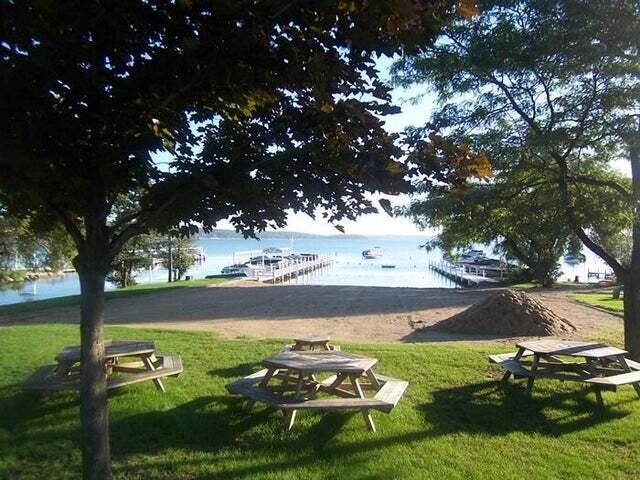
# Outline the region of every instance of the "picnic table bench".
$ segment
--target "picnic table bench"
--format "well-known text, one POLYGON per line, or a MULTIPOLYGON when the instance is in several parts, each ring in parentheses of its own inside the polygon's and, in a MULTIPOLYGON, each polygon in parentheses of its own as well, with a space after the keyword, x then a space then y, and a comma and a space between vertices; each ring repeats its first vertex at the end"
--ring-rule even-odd
POLYGON ((264 369, 230 384, 226 388, 230 393, 242 395, 248 399, 245 407, 248 411, 256 401, 284 411, 288 430, 292 430, 298 410, 360 410, 367 426, 370 430, 375 431, 375 425, 369 411, 371 409, 389 413, 397 404, 408 386, 407 382, 374 373, 373 368, 377 363, 377 359, 361 357, 344 352, 327 350, 317 351, 290 351, 282 352, 263 361, 264 369), (364 391, 375 391, 374 397, 366 397, 364 391), (319 399, 317 394, 328 394, 338 398, 325 397, 319 399), (316 377, 321 374, 331 374, 321 381, 316 377), (277 379, 280 383, 274 384, 277 379))
MULTIPOLYGON (((131 341, 123 340, 113 341, 107 340, 105 344, 105 368, 107 375, 107 386, 108 390, 145 381, 153 381, 157 389, 164 392, 165 388, 161 379, 165 377, 174 377, 179 375, 183 370, 181 358, 176 355, 156 354, 154 341, 131 341), (127 356, 137 360, 125 362, 120 361, 127 356)), ((58 364, 46 365, 35 371, 23 384, 23 389, 48 391, 63 390, 80 390, 80 346, 71 346, 64 349, 54 357, 58 364)))
POLYGON ((640 363, 627 359, 627 351, 601 343, 560 340, 534 340, 517 343, 518 351, 504 354, 489 355, 489 359, 502 367, 505 371, 501 382, 506 382, 513 375, 514 379, 527 378, 527 394, 531 393, 536 378, 543 378, 581 382, 593 387, 599 406, 603 405, 601 390, 615 390, 622 385, 632 385, 640 397, 640 363))

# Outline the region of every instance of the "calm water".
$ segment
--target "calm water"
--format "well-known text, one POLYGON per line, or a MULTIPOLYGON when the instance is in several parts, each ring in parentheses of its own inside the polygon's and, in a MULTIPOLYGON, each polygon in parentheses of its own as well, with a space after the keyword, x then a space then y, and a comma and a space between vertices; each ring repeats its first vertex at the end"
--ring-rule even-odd
MULTIPOLYGON (((425 237, 396 237, 390 236, 351 239, 325 238, 296 239, 292 241, 278 239, 261 241, 237 239, 200 239, 196 244, 203 249, 206 255, 206 261, 196 265, 187 273, 194 278, 203 278, 207 275, 218 274, 223 266, 233 264, 233 253, 238 251, 259 250, 269 247, 292 247, 295 252, 328 255, 334 258, 334 266, 294 280, 293 283, 323 285, 349 285, 427 288, 431 287, 456 288, 455 284, 428 269, 429 262, 441 261, 441 253, 437 251, 427 253, 418 246, 425 241, 425 237), (375 246, 381 247, 384 257, 374 260, 363 260, 360 252, 375 246), (382 264, 394 264, 396 269, 383 269, 382 264)), ((0 305, 78 294, 79 286, 77 275, 68 274, 63 277, 32 282, 0 290, 0 305)), ((577 274, 582 282, 587 280, 587 271, 605 271, 604 263, 588 251, 584 251, 588 262, 576 266, 564 265, 562 280, 573 279, 577 274)), ((161 282, 167 279, 166 269, 158 268, 138 273, 137 278, 138 283, 161 282)), ((108 284, 107 289, 114 288, 108 284)))

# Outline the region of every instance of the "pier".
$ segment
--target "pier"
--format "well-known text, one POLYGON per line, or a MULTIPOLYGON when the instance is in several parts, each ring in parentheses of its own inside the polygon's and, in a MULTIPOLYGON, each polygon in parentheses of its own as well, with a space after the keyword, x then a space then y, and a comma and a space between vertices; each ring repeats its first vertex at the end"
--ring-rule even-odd
POLYGON ((272 284, 284 283, 300 276, 307 275, 314 271, 330 266, 333 262, 333 257, 314 255, 302 255, 298 258, 292 259, 284 259, 276 264, 272 264, 267 268, 257 274, 256 280, 272 284))
POLYGON ((490 277, 489 278, 487 269, 481 266, 473 267, 473 273, 470 273, 467 266, 465 265, 458 266, 447 262, 440 262, 436 263, 429 263, 429 268, 437 273, 462 286, 469 287, 477 286, 484 283, 490 283, 494 284, 500 282, 502 277, 502 270, 500 270, 500 278, 490 277))
POLYGON ((235 252, 233 256, 234 264, 221 270, 223 274, 239 273, 244 275, 251 280, 272 284, 281 284, 329 266, 334 262, 333 257, 309 253, 292 254, 290 248, 267 248, 260 251, 253 250, 249 251, 235 252))

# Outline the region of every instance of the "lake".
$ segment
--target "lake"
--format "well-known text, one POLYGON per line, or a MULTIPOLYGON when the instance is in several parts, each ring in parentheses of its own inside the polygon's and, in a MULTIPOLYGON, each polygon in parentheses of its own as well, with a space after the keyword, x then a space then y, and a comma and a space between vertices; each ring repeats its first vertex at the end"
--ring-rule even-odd
MULTIPOLYGON (((456 288, 456 284, 428 269, 429 262, 439 262, 443 255, 438 251, 427 252, 418 247, 427 239, 421 236, 385 236, 349 238, 329 237, 304 238, 290 240, 280 239, 250 240, 238 239, 200 239, 195 242, 205 252, 206 260, 193 266, 187 274, 196 279, 219 273, 222 268, 233 263, 233 253, 238 251, 259 250, 269 247, 290 247, 296 252, 331 256, 334 260, 333 266, 293 280, 294 284, 375 286, 429 288, 456 288), (383 254, 382 258, 374 260, 363 260, 361 252, 374 246, 381 247, 383 254), (393 269, 382 268, 383 263, 395 265, 393 269)), ((62 277, 40 280, 19 285, 5 286, 0 292, 0 305, 79 294, 79 282, 76 274, 68 274, 62 277)), ((578 276, 582 282, 587 280, 587 271, 605 271, 605 264, 589 251, 584 251, 588 261, 577 266, 563 265, 563 281, 578 276)), ((159 267, 153 270, 139 272, 136 277, 139 284, 166 281, 168 271, 159 267)))

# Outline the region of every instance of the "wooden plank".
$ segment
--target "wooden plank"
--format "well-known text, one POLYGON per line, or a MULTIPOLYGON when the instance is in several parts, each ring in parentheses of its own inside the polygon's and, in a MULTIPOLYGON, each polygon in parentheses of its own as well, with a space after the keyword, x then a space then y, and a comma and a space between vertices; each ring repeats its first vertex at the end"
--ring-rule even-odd
POLYGON ((47 365, 39 368, 23 383, 22 388, 25 390, 48 390, 52 391, 61 390, 80 390, 79 375, 67 376, 61 376, 56 373, 57 365, 47 365))
MULTIPOLYGON (((518 352, 511 352, 509 353, 489 355, 489 360, 494 363, 500 364, 503 360, 511 360, 516 359, 518 352)), ((521 356, 529 356, 533 355, 533 352, 525 350, 521 356)))
POLYGON ((596 377, 588 379, 584 379, 586 383, 602 385, 609 386, 619 386, 636 383, 640 382, 640 371, 634 371, 630 372, 621 374, 603 377, 596 377))
POLYGON ((599 347, 590 349, 576 351, 569 354, 569 355, 573 356, 589 358, 596 358, 596 359, 626 355, 628 352, 615 347, 599 347))
POLYGON ((303 410, 358 410, 365 408, 371 408, 386 411, 388 407, 384 402, 374 399, 346 398, 344 399, 323 399, 309 400, 304 402, 292 403, 283 403, 277 406, 286 410, 290 409, 303 410))
MULTIPOLYGON (((145 365, 149 372, 155 372, 156 368, 151 358, 147 356, 146 356, 142 358, 145 365)), ((154 384, 159 391, 165 392, 166 390, 162 382, 159 378, 154 378, 153 380, 154 384)), ((168 358, 167 361, 169 361, 168 358)))
MULTIPOLYGON (((79 390, 80 384, 80 379, 79 375, 60 376, 56 374, 56 365, 48 365, 40 368, 26 380, 22 387, 26 390, 79 390)), ((151 380, 158 379, 169 376, 176 376, 182 373, 183 369, 181 360, 179 356, 173 356, 168 355, 160 357, 163 366, 154 370, 108 378, 107 385, 108 390, 124 386, 151 380)))
POLYGON ((525 349, 535 353, 546 354, 557 354, 568 355, 572 353, 570 352, 598 348, 607 346, 606 344, 595 342, 588 342, 550 339, 548 340, 533 340, 520 342, 516 344, 517 347, 525 349))
POLYGON ((628 359, 625 359, 627 364, 630 368, 632 370, 640 370, 640 362, 637 362, 627 358, 628 359))
POLYGON ((508 372, 521 376, 528 376, 532 373, 523 367, 517 360, 503 360, 498 362, 497 362, 502 368, 508 372))
POLYGON ((377 400, 385 402, 388 406, 388 410, 393 409, 397 404, 403 395, 408 386, 408 382, 401 380, 391 380, 386 382, 374 397, 377 400))
POLYGON ((349 374, 362 374, 373 367, 377 363, 377 359, 360 357, 345 352, 329 351, 296 351, 282 352, 263 361, 263 365, 268 368, 275 368, 288 369, 306 373, 335 372, 341 372, 349 374))
MULTIPOLYGON (((134 356, 151 353, 155 352, 155 345, 153 341, 118 340, 113 341, 109 340, 104 342, 105 346, 105 359, 109 359, 126 356, 134 356)), ((56 361, 61 362, 80 362, 80 346, 70 346, 64 348, 61 352, 56 355, 56 361)))
MULTIPOLYGON (((376 428, 368 408, 361 408, 361 413, 363 417, 365 423, 367 427, 370 431, 376 432, 376 428)), ((365 398, 364 394, 359 384, 358 377, 353 375, 350 378, 353 388, 356 394, 359 398, 364 400, 365 398)))

